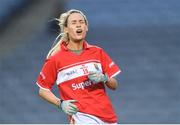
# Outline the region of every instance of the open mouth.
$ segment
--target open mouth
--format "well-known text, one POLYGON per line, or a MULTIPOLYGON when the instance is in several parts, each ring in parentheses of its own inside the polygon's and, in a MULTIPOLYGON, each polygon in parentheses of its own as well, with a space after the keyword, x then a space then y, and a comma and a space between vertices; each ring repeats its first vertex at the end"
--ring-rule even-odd
POLYGON ((82 33, 82 29, 78 29, 77 28, 76 33, 82 33))

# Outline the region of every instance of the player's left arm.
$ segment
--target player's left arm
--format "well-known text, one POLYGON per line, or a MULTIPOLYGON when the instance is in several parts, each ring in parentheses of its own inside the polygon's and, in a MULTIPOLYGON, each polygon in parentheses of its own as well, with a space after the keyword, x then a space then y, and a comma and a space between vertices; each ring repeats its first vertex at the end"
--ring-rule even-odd
POLYGON ((103 80, 107 87, 113 90, 117 89, 118 85, 118 79, 117 81, 116 77, 121 71, 117 64, 116 64, 104 50, 102 50, 101 53, 101 62, 103 71, 102 74, 103 74, 105 79, 103 80))
POLYGON ((116 78, 110 78, 106 81, 108 82, 105 82, 106 86, 111 89, 114 90, 116 90, 118 86, 118 80, 117 82, 116 78))

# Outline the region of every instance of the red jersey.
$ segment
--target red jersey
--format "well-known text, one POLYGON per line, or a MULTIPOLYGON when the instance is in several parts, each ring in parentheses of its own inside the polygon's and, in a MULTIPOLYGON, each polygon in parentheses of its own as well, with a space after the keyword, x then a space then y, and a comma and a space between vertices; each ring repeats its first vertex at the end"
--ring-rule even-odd
POLYGON ((83 46, 84 49, 82 53, 78 55, 68 50, 64 42, 61 45, 61 50, 46 60, 41 71, 37 81, 37 85, 42 89, 51 90, 52 86, 54 85, 55 81, 58 86, 59 92, 61 99, 66 100, 75 100, 79 101, 74 104, 79 108, 79 112, 86 113, 97 117, 106 122, 113 123, 117 122, 117 117, 113 108, 110 100, 105 91, 104 83, 100 82, 96 83, 91 82, 88 78, 89 71, 100 71, 104 74, 107 74, 110 79, 120 73, 120 69, 118 67, 104 51, 100 48, 96 46, 90 45, 84 41, 83 46))

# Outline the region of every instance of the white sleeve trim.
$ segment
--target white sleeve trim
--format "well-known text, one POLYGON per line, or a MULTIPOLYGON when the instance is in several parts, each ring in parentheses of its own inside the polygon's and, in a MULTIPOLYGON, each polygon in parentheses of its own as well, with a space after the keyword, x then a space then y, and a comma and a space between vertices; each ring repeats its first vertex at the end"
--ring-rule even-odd
POLYGON ((119 74, 121 71, 119 69, 119 71, 115 73, 111 76, 109 77, 112 78, 119 74))
POLYGON ((47 91, 51 91, 50 90, 41 86, 40 85, 37 81, 36 83, 39 87, 40 88, 47 91))

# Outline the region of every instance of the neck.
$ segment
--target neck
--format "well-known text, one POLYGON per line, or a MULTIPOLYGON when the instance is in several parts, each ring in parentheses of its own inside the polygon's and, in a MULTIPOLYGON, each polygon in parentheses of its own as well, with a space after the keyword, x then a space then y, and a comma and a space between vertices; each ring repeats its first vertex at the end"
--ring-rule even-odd
POLYGON ((68 49, 73 50, 82 50, 83 48, 83 41, 76 42, 70 41, 69 42, 67 46, 68 49))

